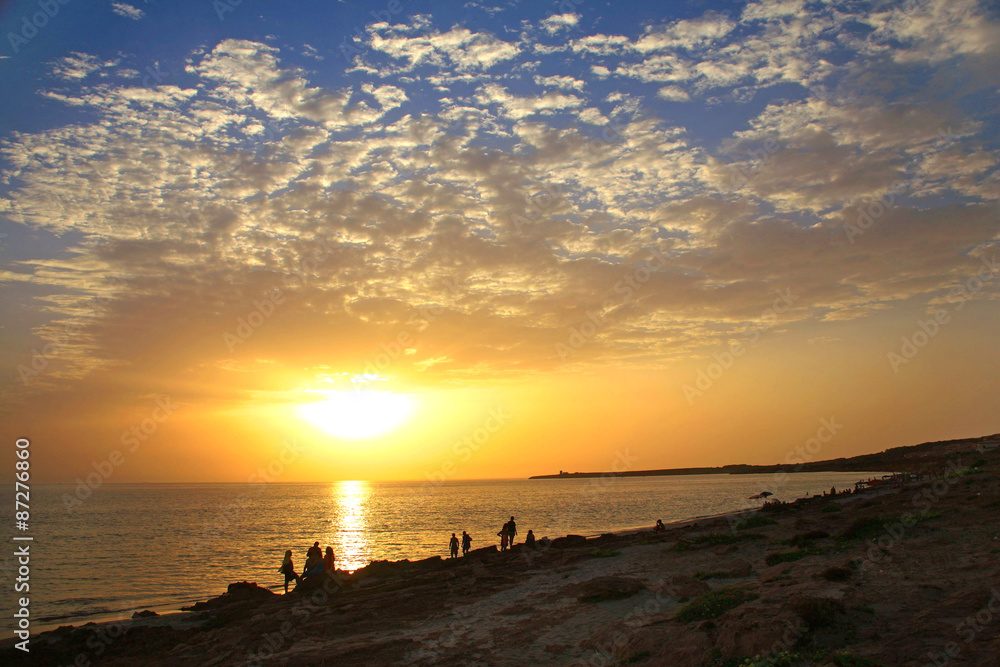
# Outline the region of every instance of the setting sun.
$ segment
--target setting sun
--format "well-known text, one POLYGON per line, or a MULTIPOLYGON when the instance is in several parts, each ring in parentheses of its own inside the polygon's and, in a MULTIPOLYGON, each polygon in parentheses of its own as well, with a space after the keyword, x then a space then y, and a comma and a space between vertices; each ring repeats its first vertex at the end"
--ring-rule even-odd
POLYGON ((298 415, 329 434, 346 439, 369 439, 392 432, 408 420, 414 411, 415 402, 412 397, 388 392, 363 389, 349 391, 325 391, 326 400, 299 406, 298 415))

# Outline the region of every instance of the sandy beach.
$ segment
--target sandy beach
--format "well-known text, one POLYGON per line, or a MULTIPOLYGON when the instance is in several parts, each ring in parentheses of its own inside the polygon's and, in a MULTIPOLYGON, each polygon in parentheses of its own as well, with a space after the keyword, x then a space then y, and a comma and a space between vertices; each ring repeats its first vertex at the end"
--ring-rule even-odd
MULTIPOLYGON (((228 592, 182 613, 60 629, 33 638, 31 657, 36 664, 63 665, 452 665, 926 665, 999 665, 1000 658, 1000 530, 995 520, 1000 506, 997 453, 956 452, 954 447, 923 458, 921 481, 886 486, 855 494, 814 497, 743 513, 671 524, 660 534, 649 530, 595 537, 567 536, 532 551, 520 545, 501 555, 494 546, 475 550, 466 558, 374 563, 351 574, 340 573, 287 595, 276 595, 253 583, 234 583, 228 592)), ((15 655, 11 640, 0 648, 5 660, 15 655)))

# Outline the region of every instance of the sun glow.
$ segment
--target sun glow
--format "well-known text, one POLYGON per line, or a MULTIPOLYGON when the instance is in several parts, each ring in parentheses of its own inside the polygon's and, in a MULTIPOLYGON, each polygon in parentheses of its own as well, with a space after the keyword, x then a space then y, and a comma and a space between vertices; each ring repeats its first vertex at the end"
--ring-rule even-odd
POLYGON ((324 391, 325 400, 300 406, 298 410, 299 416, 331 435, 347 439, 370 439, 389 433, 397 429, 411 417, 415 408, 415 402, 412 397, 388 392, 363 389, 349 391, 324 391))

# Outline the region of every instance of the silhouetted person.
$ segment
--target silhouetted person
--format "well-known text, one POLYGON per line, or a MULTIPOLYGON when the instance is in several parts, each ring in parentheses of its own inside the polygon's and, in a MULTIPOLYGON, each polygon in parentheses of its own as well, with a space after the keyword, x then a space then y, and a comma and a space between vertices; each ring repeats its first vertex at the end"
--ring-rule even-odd
POLYGON ((665 526, 662 521, 662 519, 657 519, 654 529, 655 532, 666 532, 666 530, 665 526))
POLYGON ((335 555, 333 550, 331 546, 327 546, 325 551, 324 560, 324 571, 329 572, 334 572, 335 555))
POLYGON ((501 537, 501 552, 505 551, 508 547, 509 535, 508 531, 509 525, 505 523, 497 535, 501 537))
POLYGON ((282 564, 278 571, 284 574, 284 590, 287 595, 288 591, 288 582, 294 580, 298 584, 301 578, 295 573, 292 558, 292 550, 286 550, 282 564))
POLYGON ((525 546, 530 549, 535 549, 535 537, 532 530, 529 529, 524 542, 525 546))
POLYGON ((511 516, 509 522, 507 522, 509 546, 513 546, 515 537, 517 533, 515 520, 513 516, 511 516))
POLYGON ((463 535, 461 541, 462 545, 463 557, 467 555, 471 547, 472 538, 468 534, 466 531, 463 531, 463 535))
POLYGON ((302 578, 306 577, 312 574, 318 573, 323 571, 323 555, 318 542, 315 542, 313 546, 308 549, 306 563, 305 562, 302 578))
POLYGON ((454 532, 452 534, 450 541, 450 558, 455 558, 458 556, 459 546, 459 540, 454 532))

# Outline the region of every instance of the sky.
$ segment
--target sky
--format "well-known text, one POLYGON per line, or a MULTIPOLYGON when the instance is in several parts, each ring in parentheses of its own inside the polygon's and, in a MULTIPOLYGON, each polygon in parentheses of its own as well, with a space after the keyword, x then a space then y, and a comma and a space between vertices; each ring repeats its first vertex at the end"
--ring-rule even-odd
POLYGON ((0 4, 0 438, 29 438, 36 482, 207 482, 502 478, 557 472, 803 462, 1000 431, 1000 131, 1000 15, 995 4, 973 0, 689 2, 335 2, 51 0, 0 4))

